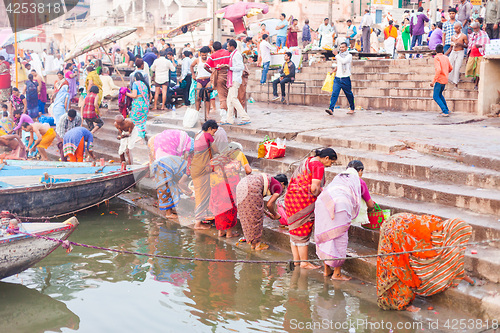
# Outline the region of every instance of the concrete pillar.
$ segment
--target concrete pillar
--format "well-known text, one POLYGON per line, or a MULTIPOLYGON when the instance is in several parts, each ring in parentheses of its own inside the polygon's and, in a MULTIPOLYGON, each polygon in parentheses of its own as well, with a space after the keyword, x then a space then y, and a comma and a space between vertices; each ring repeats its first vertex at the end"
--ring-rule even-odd
POLYGON ((480 69, 480 76, 478 98, 478 115, 485 116, 491 113, 491 105, 495 104, 499 101, 500 73, 500 55, 489 55, 483 57, 480 69))

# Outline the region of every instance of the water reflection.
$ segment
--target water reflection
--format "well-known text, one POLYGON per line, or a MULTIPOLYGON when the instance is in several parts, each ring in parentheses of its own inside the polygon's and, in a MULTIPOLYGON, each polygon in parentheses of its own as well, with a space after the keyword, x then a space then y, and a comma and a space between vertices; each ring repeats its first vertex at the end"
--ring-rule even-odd
MULTIPOLYGON (((191 262, 112 253, 100 250, 76 247, 69 256, 63 250, 56 251, 40 263, 40 267, 30 269, 11 280, 24 285, 2 284, 0 288, 1 303, 7 311, 7 305, 16 300, 15 307, 29 313, 40 313, 41 319, 47 317, 46 321, 35 321, 32 329, 23 330, 24 326, 15 331, 35 331, 56 330, 66 327, 86 332, 104 331, 123 332, 141 331, 238 332, 348 332, 348 329, 298 328, 297 323, 342 322, 351 319, 409 321, 408 317, 396 312, 380 312, 373 301, 367 301, 340 285, 325 283, 312 271, 297 269, 290 275, 283 266, 233 263, 191 262), (44 302, 57 305, 46 305, 47 309, 56 308, 49 317, 39 308, 44 302)), ((256 259, 255 254, 247 253, 220 240, 171 223, 119 202, 112 202, 109 207, 101 207, 78 215, 81 224, 71 237, 73 241, 100 246, 154 254, 225 259, 256 259)), ((11 327, 30 324, 11 321, 11 327)), ((10 318, 6 311, 0 318, 10 318)), ((359 329, 355 332, 379 331, 359 329)))
POLYGON ((19 284, 0 282, 0 315, 1 321, 0 326, 0 330, 5 333, 14 332, 36 332, 55 331, 60 332, 61 328, 65 327, 76 330, 79 328, 80 318, 72 312, 71 312, 63 302, 54 299, 38 291, 19 284))

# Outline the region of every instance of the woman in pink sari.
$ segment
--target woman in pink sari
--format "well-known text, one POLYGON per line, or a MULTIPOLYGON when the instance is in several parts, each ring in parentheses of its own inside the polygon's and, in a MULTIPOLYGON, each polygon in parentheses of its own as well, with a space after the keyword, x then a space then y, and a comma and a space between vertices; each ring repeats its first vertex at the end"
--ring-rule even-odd
POLYGON ((194 149, 194 139, 195 133, 191 131, 187 132, 180 130, 166 130, 152 137, 148 140, 148 144, 150 160, 150 164, 156 160, 166 156, 176 156, 181 157, 194 149))
POLYGON ((361 186, 358 172, 353 168, 349 168, 344 172, 338 174, 319 196, 316 202, 314 213, 315 217, 314 233, 316 246, 316 254, 321 259, 333 259, 324 262, 325 267, 324 274, 326 276, 332 275, 332 280, 348 280, 351 278, 341 274, 341 270, 344 260, 334 260, 337 258, 345 258, 348 241, 348 232, 351 222, 358 214, 360 206, 361 196, 361 186))

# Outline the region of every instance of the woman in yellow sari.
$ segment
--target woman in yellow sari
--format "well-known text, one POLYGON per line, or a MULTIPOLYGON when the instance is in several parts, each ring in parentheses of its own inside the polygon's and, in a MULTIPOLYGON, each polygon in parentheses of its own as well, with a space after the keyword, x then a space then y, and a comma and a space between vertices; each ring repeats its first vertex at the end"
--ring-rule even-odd
POLYGON ((210 178, 212 172, 212 167, 209 163, 213 157, 213 147, 214 139, 213 135, 217 132, 218 126, 215 120, 209 120, 202 125, 202 132, 196 136, 194 144, 194 155, 191 163, 190 170, 195 190, 195 229, 209 229, 210 226, 203 223, 204 222, 212 221, 214 218, 209 209, 210 195, 211 195, 210 178))
POLYGON ((93 85, 97 86, 99 88, 99 92, 97 96, 99 102, 99 106, 102 102, 103 96, 103 84, 97 72, 92 65, 91 65, 86 68, 87 72, 88 72, 85 83, 86 91, 88 92, 93 85))

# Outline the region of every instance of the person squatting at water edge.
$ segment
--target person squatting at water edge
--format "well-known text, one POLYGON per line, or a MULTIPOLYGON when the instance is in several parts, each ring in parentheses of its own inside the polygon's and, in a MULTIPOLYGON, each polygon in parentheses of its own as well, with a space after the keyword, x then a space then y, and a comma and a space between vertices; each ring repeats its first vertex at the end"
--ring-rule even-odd
POLYGON ((280 174, 274 177, 264 173, 252 173, 241 180, 236 189, 237 206, 241 224, 246 242, 250 244, 252 249, 257 251, 269 249, 269 245, 262 243, 261 239, 263 228, 264 214, 277 221, 281 216, 276 212, 275 203, 288 184, 288 180, 286 175, 280 174), (264 198, 271 195, 271 198, 265 203, 264 198))
MULTIPOLYGON (((285 196, 285 206, 292 253, 294 261, 304 260, 308 260, 308 245, 313 228, 315 219, 314 210, 317 197, 320 195, 325 182, 325 167, 330 167, 337 158, 336 152, 331 148, 317 149, 314 155, 305 159, 293 174, 285 196)), ((321 268, 308 262, 301 262, 299 267, 311 269, 321 268)), ((299 263, 294 264, 299 266, 299 263)))
POLYGON ((417 215, 406 213, 401 213, 393 216, 381 225, 378 255, 397 252, 425 250, 429 251, 387 256, 381 256, 377 258, 377 302, 379 307, 385 310, 405 310, 413 312, 419 311, 421 309, 409 304, 415 299, 415 295, 430 296, 456 286, 463 279, 471 285, 475 285, 475 281, 466 275, 464 269, 464 257, 466 245, 472 233, 472 227, 464 221, 459 219, 453 219, 443 220, 435 216, 417 215), (451 248, 430 250, 434 248, 447 246, 451 248))

